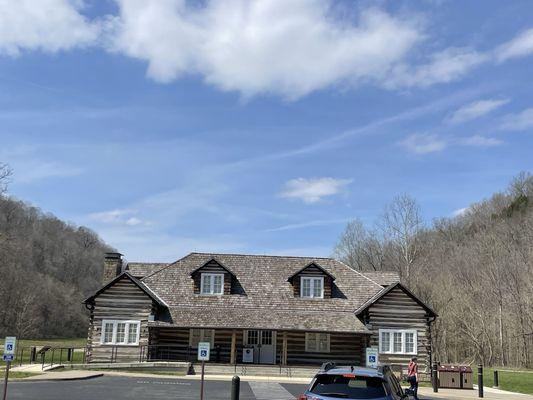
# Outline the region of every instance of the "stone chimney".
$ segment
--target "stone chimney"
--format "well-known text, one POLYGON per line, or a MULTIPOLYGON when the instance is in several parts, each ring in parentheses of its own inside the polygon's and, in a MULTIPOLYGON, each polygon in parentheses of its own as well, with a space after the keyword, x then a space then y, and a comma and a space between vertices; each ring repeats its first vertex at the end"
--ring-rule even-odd
POLYGON ((104 285, 113 279, 117 276, 122 272, 122 254, 114 252, 105 253, 104 269, 103 274, 103 283, 104 285))

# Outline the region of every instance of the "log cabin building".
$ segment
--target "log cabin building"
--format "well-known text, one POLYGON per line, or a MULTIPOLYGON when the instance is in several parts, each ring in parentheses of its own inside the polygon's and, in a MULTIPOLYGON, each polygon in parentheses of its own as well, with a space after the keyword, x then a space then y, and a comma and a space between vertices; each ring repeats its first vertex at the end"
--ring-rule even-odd
POLYGON ((422 367, 427 366, 431 356, 430 339, 431 325, 437 315, 401 283, 395 273, 387 272, 361 273, 334 259, 326 258, 225 254, 192 253, 171 264, 123 263, 121 253, 108 253, 104 260, 104 286, 84 302, 90 313, 87 358, 90 362, 162 360, 195 361, 198 342, 211 342, 211 361, 228 364, 240 364, 319 365, 327 360, 347 364, 364 365, 366 347, 379 348, 379 362, 406 366, 410 358, 416 354, 422 367))

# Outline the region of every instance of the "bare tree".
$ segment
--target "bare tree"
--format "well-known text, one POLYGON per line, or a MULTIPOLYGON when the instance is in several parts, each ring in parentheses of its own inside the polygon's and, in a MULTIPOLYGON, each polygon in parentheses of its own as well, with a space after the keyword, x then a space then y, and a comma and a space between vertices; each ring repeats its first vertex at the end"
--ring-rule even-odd
POLYGON ((389 243, 389 250, 392 251, 392 256, 397 259, 396 266, 401 278, 407 282, 411 280, 412 267, 420 254, 421 246, 419 238, 423 225, 420 213, 420 207, 414 198, 404 194, 405 195, 396 196, 390 204, 385 207, 380 224, 386 239, 389 243))
POLYGON ((10 184, 10 179, 12 175, 12 170, 9 166, 8 164, 0 162, 0 196, 4 194, 7 190, 9 182, 10 184))
POLYGON ((348 223, 337 244, 334 250, 334 256, 353 268, 360 271, 369 270, 382 270, 384 260, 381 240, 376 235, 376 231, 365 228, 361 220, 356 219, 348 223))

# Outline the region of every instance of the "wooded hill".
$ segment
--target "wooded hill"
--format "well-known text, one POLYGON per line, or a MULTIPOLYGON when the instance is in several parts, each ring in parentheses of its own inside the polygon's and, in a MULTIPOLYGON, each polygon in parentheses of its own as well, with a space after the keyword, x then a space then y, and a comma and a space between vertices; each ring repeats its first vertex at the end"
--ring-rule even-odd
MULTIPOLYGON (((22 338, 85 337, 87 332, 87 313, 81 301, 101 285, 104 252, 109 251, 109 247, 104 244, 95 233, 86 228, 74 226, 61 221, 52 215, 43 213, 39 209, 2 195, 2 184, 0 179, 0 337, 7 335, 15 335, 22 338)), ((0 164, 0 178, 2 169, 0 164)))
POLYGON ((486 365, 501 365, 523 367, 532 367, 533 357, 533 175, 522 173, 512 181, 507 190, 462 210, 457 216, 435 220, 430 226, 426 226, 420 217, 420 210, 415 200, 408 196, 399 196, 386 208, 374 227, 367 228, 358 219, 348 224, 335 249, 335 256, 359 270, 394 270, 399 272, 402 280, 436 310, 439 317, 432 331, 436 360, 443 362, 482 362, 486 365))

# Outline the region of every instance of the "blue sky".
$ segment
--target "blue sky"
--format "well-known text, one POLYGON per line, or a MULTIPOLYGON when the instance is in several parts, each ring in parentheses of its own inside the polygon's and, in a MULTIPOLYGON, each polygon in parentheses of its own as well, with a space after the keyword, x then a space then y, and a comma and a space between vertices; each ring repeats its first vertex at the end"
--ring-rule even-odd
POLYGON ((161 1, 129 0, 112 1, 23 0, 0 4, 0 161, 9 163, 15 171, 9 193, 61 218, 93 229, 130 260, 171 261, 191 251, 240 252, 328 256, 348 220, 357 217, 371 225, 394 195, 408 193, 419 201, 426 221, 449 215, 504 188, 519 171, 533 170, 533 4, 529 1, 423 1, 417 2, 294 0, 161 1))

